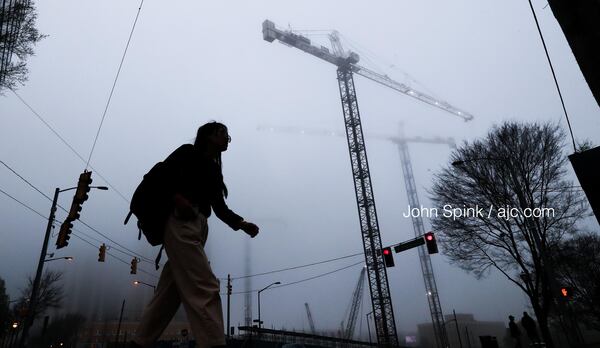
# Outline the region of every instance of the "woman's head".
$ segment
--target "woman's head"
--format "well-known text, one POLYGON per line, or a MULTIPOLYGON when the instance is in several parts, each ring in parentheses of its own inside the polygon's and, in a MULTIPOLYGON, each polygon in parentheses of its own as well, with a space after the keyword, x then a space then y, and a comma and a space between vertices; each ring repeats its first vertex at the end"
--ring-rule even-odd
POLYGON ((224 124, 214 121, 202 125, 198 128, 197 133, 196 139, 194 145, 198 148, 204 151, 208 149, 215 149, 220 152, 228 150, 227 149, 228 144, 231 140, 228 134, 227 128, 224 124))
MULTIPOLYGON (((224 124, 214 121, 202 125, 198 129, 194 145, 200 152, 213 158, 221 170, 222 168, 221 153, 227 150, 228 144, 231 140, 228 134, 227 128, 224 124)), ((227 197, 228 193, 226 185, 223 183, 221 190, 224 197, 227 197)))

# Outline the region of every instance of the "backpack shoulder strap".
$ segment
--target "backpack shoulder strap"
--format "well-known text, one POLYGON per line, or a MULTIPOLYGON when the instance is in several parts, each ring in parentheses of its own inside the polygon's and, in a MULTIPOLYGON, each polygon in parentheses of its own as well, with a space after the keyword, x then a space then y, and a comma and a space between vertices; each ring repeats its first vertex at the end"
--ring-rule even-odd
POLYGON ((133 213, 130 211, 127 215, 124 221, 124 225, 126 225, 128 222, 133 213))
POLYGON ((164 248, 164 244, 162 244, 158 254, 155 260, 155 265, 157 271, 159 268, 159 264, 162 254, 162 252, 164 248))

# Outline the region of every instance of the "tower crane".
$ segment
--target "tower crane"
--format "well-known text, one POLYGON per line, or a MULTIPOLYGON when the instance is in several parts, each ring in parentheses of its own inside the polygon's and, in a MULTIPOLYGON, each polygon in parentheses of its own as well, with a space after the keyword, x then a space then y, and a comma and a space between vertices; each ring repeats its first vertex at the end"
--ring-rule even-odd
POLYGON ((316 335, 316 332, 315 327, 310 309, 308 303, 305 303, 305 307, 307 314, 308 319, 312 335, 316 335))
POLYGON ((294 33, 277 29, 272 21, 265 20, 262 25, 263 39, 269 42, 276 40, 322 59, 337 66, 337 76, 342 104, 346 134, 351 162, 361 230, 375 324, 375 329, 380 346, 399 346, 392 304, 389 288, 386 268, 383 260, 381 240, 365 145, 353 77, 353 73, 356 73, 457 116, 467 121, 474 117, 470 114, 453 107, 447 103, 416 91, 400 83, 391 83, 391 79, 356 65, 360 59, 358 54, 354 52, 345 52, 335 35, 329 36, 334 48, 333 54, 324 46, 319 47, 312 45, 310 39, 294 33))
POLYGON ((245 271, 244 288, 245 292, 244 301, 244 322, 247 327, 252 326, 252 297, 251 299, 252 291, 252 277, 250 277, 251 271, 251 252, 250 243, 247 239, 244 247, 245 253, 244 257, 245 266, 244 264, 245 271))
POLYGON ((366 267, 363 267, 360 274, 358 281, 352 296, 350 309, 346 326, 343 333, 345 339, 352 339, 360 305, 361 303, 364 290, 364 282, 366 267))
MULTIPOLYGON (((453 138, 449 137, 420 137, 422 136, 408 137, 404 136, 401 128, 399 136, 392 136, 376 134, 367 134, 368 137, 378 139, 390 141, 398 146, 406 191, 410 206, 416 207, 420 206, 409 152, 408 143, 418 143, 441 144, 455 147, 455 142, 453 138)), ((448 346, 448 341, 444 323, 444 319, 430 256, 426 249, 426 245, 418 246, 418 253, 425 286, 425 290, 429 306, 435 336, 439 347, 444 348, 448 346)), ((258 130, 325 136, 344 136, 341 132, 319 129, 302 129, 295 127, 265 127, 259 126, 258 130)), ((422 216, 412 216, 412 220, 415 237, 422 236, 425 232, 422 216)))

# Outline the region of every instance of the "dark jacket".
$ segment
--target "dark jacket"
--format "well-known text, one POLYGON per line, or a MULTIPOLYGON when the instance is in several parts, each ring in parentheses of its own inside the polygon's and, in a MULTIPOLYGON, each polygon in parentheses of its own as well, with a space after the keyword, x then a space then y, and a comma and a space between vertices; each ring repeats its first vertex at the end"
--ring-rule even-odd
POLYGON ((517 338, 520 337, 521 333, 519 328, 515 322, 514 321, 510 321, 509 324, 510 333, 513 338, 517 338))
POLYGON ((204 158, 193 144, 186 144, 181 146, 168 156, 164 161, 171 173, 173 187, 172 192, 181 194, 184 197, 193 205, 198 207, 200 212, 208 218, 211 213, 211 207, 217 217, 233 229, 238 231, 239 225, 243 218, 236 214, 227 207, 223 195, 224 184, 221 169, 217 163, 210 159, 204 158))

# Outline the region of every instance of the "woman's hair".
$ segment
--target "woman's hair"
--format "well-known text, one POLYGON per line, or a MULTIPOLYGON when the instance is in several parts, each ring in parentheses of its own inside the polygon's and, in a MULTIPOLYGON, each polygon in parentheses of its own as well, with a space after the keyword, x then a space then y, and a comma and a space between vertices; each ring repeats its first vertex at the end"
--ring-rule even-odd
MULTIPOLYGON (((208 136, 215 134, 218 130, 222 129, 227 130, 227 127, 223 124, 215 121, 211 121, 199 127, 197 131, 197 135, 195 140, 194 145, 198 150, 203 151, 205 148, 208 141, 208 136)), ((216 158, 215 161, 219 167, 222 172, 222 166, 221 153, 219 153, 216 158)), ((225 199, 228 195, 227 187, 224 182, 222 182, 222 192, 225 199)))

